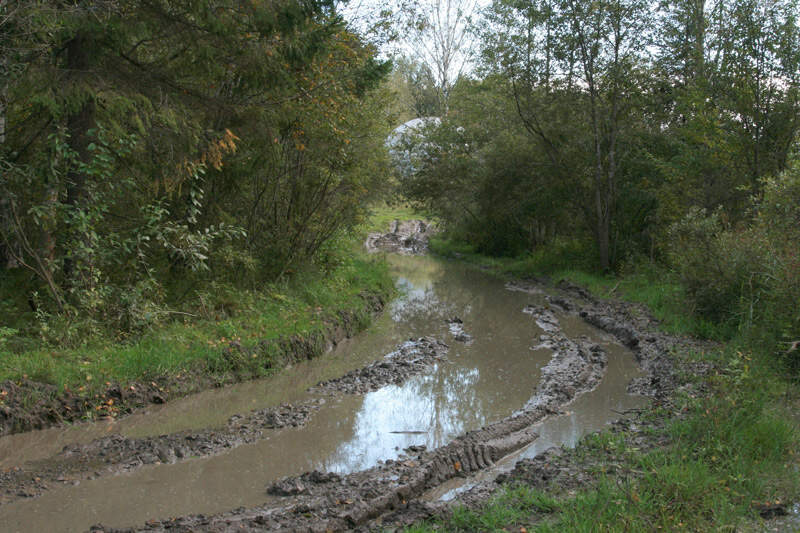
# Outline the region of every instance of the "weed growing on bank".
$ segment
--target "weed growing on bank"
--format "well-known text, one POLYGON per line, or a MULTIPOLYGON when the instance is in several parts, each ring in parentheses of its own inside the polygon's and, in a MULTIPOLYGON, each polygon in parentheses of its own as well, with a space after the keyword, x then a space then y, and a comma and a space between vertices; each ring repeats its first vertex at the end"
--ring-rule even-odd
POLYGON ((317 343, 317 349, 322 351, 324 329, 347 314, 353 332, 365 328, 372 316, 364 295, 387 299, 394 289, 388 270, 382 262, 360 255, 339 257, 334 264, 298 273, 287 281, 269 284, 256 290, 246 290, 232 285, 215 283, 198 291, 193 305, 170 321, 149 328, 136 338, 96 337, 82 346, 65 348, 37 339, 6 338, 0 345, 0 380, 18 381, 27 379, 87 393, 104 388, 108 383, 155 379, 195 371, 213 376, 222 376, 234 372, 247 377, 256 377, 270 373, 276 365, 277 350, 268 348, 257 351, 256 345, 280 338, 300 336, 317 343))

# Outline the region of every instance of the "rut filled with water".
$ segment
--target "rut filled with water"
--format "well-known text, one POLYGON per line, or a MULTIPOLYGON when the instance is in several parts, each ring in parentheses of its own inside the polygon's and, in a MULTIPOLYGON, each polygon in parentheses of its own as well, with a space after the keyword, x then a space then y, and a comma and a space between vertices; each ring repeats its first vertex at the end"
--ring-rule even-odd
MULTIPOLYGON (((315 471, 347 475, 445 446, 456 438, 511 416, 528 404, 557 348, 550 336, 546 290, 509 290, 502 281, 472 268, 427 257, 391 255, 388 259, 401 294, 367 332, 343 342, 323 357, 298 364, 274 377, 196 394, 119 420, 14 435, 0 439, 0 468, 41 471, 40 487, 7 494, 0 510, 3 531, 81 531, 101 522, 106 527, 141 527, 149 520, 202 513, 207 515, 281 499, 266 489, 282 478, 315 471), (377 381, 360 370, 378 361, 375 372, 386 366, 384 355, 398 352, 406 341, 423 337, 447 344, 446 353, 422 360, 418 353, 404 354, 418 366, 392 381, 377 381), (350 374, 360 387, 332 389, 317 385, 350 374), (257 410, 265 410, 257 428, 244 431, 241 421, 257 410), (125 465, 107 461, 108 443, 121 447, 125 465), (174 442, 195 442, 182 454, 174 442), (292 409, 308 406, 298 418, 292 409), (63 447, 77 451, 65 458, 63 447), (280 411, 282 402, 292 406, 280 411), (227 445, 215 447, 220 438, 227 445)), ((531 456, 553 445, 574 444, 581 435, 599 428, 625 410, 641 403, 641 398, 626 393, 626 386, 641 373, 630 350, 579 317, 554 308, 552 316, 562 343, 574 338, 597 348, 604 358, 601 380, 587 392, 575 391, 575 400, 534 426, 539 438, 515 450, 514 457, 531 456)), ((474 481, 461 475, 427 491, 426 498, 448 498, 474 481)), ((490 473, 512 462, 499 460, 490 473)), ((404 358, 399 365, 411 368, 404 358)))

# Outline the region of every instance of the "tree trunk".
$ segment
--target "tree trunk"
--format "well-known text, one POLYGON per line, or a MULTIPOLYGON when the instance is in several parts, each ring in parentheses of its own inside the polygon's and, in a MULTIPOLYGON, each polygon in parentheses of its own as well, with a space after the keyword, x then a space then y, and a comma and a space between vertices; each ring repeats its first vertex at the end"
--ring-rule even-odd
MULTIPOLYGON (((89 163, 91 155, 88 149, 90 141, 88 131, 95 127, 95 102, 92 95, 82 94, 85 90, 80 84, 91 66, 91 43, 85 34, 79 32, 67 45, 67 66, 74 93, 82 103, 67 116, 67 131, 69 135, 68 144, 80 163, 89 163)), ((66 194, 66 204, 72 208, 76 214, 84 210, 88 199, 87 176, 77 165, 72 165, 67 175, 66 194)), ((87 255, 80 257, 67 253, 64 263, 64 273, 68 283, 74 285, 80 275, 92 266, 92 258, 87 255)), ((74 237, 80 240, 88 240, 87 235, 81 234, 74 237)))
POLYGON ((595 189, 596 209, 596 234, 600 267, 603 272, 608 271, 610 267, 610 220, 609 211, 604 203, 603 195, 599 187, 595 189))
POLYGON ((695 85, 699 82, 704 82, 705 78, 705 33, 706 29, 705 8, 705 0, 692 0, 691 7, 692 10, 691 15, 693 27, 692 45, 693 65, 692 74, 695 80, 695 85))
POLYGON ((6 130, 6 116, 8 92, 8 86, 7 61, 4 57, 0 59, 0 74, 2 77, 2 85, 0 85, 0 145, 5 144, 6 130))
MULTIPOLYGON (((0 59, 0 73, 2 81, 0 87, 0 153, 5 143, 6 129, 6 116, 8 88, 8 78, 7 73, 8 61, 4 54, 0 59)), ((9 221, 8 209, 9 210, 8 200, 4 194, 0 197, 0 230, 0 235, 8 233, 9 221)), ((12 254, 6 251, 2 242, 0 242, 0 259, 7 269, 13 268, 17 266, 12 254)))

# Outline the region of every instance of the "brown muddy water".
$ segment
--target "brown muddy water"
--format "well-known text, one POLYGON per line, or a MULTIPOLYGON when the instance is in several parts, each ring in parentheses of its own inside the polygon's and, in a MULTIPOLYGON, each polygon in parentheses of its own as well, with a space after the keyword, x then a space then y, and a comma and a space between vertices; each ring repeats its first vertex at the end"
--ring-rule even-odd
MULTIPOLYGON (((552 356, 547 349, 533 349, 541 332, 531 316, 521 311, 528 304, 544 305, 544 295, 506 290, 501 280, 461 265, 418 256, 388 256, 401 295, 369 330, 341 344, 325 356, 299 364, 271 378, 207 391, 132 415, 116 422, 97 422, 0 438, 0 468, 8 468, 53 455, 67 444, 87 441, 112 433, 140 437, 223 425, 231 415, 312 397, 306 390, 321 380, 331 379, 380 358, 408 338, 432 335, 451 345, 447 360, 399 385, 391 385, 361 396, 327 396, 325 404, 304 427, 270 430, 266 439, 211 457, 197 458, 169 465, 151 465, 135 471, 55 488, 36 498, 0 506, 0 531, 82 531, 97 523, 117 527, 143 525, 146 520, 196 513, 211 513, 267 502, 266 485, 280 477, 316 469, 346 473, 372 467, 379 461, 398 458, 409 445, 441 446, 458 435, 509 415, 529 401, 539 380, 539 370, 552 356), (459 317, 472 342, 457 342, 447 319, 459 317)), ((584 433, 598 429, 621 412, 639 404, 640 400, 625 393, 626 383, 639 374, 631 353, 605 334, 585 324, 579 317, 559 316, 564 330, 568 336, 585 335, 602 344, 609 353, 608 371, 598 388, 577 398, 562 416, 550 417, 539 425, 540 438, 514 458, 534 455, 553 445, 573 445, 584 433)), ((428 496, 446 499, 475 482, 460 480, 428 496)), ((513 457, 498 466, 499 470, 513 463, 513 457)))

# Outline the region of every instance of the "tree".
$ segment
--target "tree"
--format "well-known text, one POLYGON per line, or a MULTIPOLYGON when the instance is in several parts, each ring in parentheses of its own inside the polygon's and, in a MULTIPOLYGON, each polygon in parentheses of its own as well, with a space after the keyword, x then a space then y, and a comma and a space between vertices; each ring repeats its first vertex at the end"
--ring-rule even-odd
POLYGON ((619 193, 620 165, 630 144, 622 141, 636 125, 635 108, 645 90, 643 72, 646 65, 646 38, 649 19, 647 3, 636 0, 607 0, 588 3, 569 0, 554 2, 548 1, 522 5, 501 1, 493 3, 488 31, 483 35, 485 68, 500 73, 509 79, 520 118, 529 132, 548 156, 554 181, 582 175, 588 196, 581 201, 581 207, 594 232, 600 266, 604 271, 612 265, 612 224, 619 193), (576 145, 579 151, 568 153, 576 145))
POLYGON ((720 10, 720 15, 728 22, 724 25, 720 24, 719 43, 719 96, 727 118, 726 123, 737 133, 751 187, 757 191, 759 180, 766 175, 774 175, 786 167, 787 157, 798 128, 800 116, 800 44, 797 21, 798 4, 793 0, 767 2, 756 0, 732 0, 720 10))
POLYGON ((440 108, 445 116, 449 108, 449 98, 454 82, 461 76, 470 60, 472 47, 471 20, 477 5, 477 0, 428 0, 418 6, 412 16, 407 40, 420 62, 427 66, 433 74, 436 84, 440 108))
POLYGON ((3 45, 25 61, 17 76, 9 79, 6 104, 7 131, 3 163, 15 169, 0 176, 0 197, 5 203, 0 235, 6 249, 48 286, 56 308, 99 316, 124 293, 145 280, 156 298, 170 278, 224 276, 234 261, 254 279, 269 279, 311 259, 326 239, 357 222, 380 174, 381 150, 384 127, 376 89, 390 65, 375 58, 375 50, 347 29, 330 2, 207 0, 139 0, 132 2, 42 0, 17 2, 13 18, 3 18, 3 45))
POLYGON ((394 60, 393 78, 395 87, 399 94, 405 95, 406 100, 405 104, 410 115, 405 119, 439 116, 441 112, 439 94, 435 78, 429 67, 425 64, 402 56, 394 60))
POLYGON ((661 107, 660 115, 665 126, 662 136, 670 148, 656 155, 663 179, 658 189, 661 222, 665 227, 681 219, 693 205, 711 211, 722 205, 733 218, 743 218, 750 208, 750 196, 759 191, 763 177, 778 173, 785 167, 787 155, 798 126, 798 58, 796 4, 792 2, 760 2, 676 0, 664 3, 659 33, 657 65, 661 89, 655 104, 661 107))

